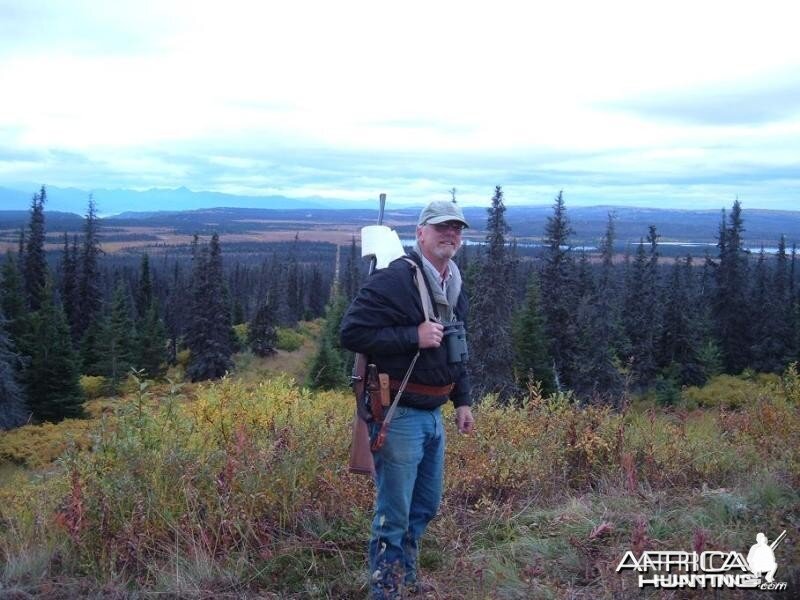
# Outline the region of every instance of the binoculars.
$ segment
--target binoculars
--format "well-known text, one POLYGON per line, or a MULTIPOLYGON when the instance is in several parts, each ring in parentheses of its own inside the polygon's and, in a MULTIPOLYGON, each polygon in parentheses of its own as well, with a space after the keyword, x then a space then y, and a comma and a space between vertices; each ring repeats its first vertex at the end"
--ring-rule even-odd
POLYGON ((443 333, 443 339, 447 352, 448 363, 452 364, 457 363, 466 362, 468 358, 468 352, 466 338, 466 333, 463 321, 454 321, 452 322, 443 324, 444 328, 443 333))

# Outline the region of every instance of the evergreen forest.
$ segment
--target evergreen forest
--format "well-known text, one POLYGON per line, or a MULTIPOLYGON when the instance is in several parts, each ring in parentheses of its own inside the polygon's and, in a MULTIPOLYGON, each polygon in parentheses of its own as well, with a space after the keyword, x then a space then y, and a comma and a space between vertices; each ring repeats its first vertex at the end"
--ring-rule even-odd
MULTIPOLYGON (((605 233, 594 252, 571 247, 572 227, 563 193, 558 192, 545 225, 545 238, 541 249, 519 248, 506 221, 503 191, 498 185, 487 209, 485 243, 464 246, 457 257, 470 297, 469 334, 470 366, 476 399, 491 392, 507 403, 534 385, 543 393, 568 392, 578 401, 616 406, 629 393, 652 391, 662 404, 673 404, 683 387, 701 385, 716 374, 779 373, 799 357, 800 299, 796 246, 781 235, 775 253, 745 249, 746 215, 738 200, 720 215, 716 249, 699 256, 662 256, 658 227, 652 224, 630 251, 615 250, 615 215, 610 212, 605 233)), ((366 273, 355 237, 349 246, 299 241, 254 245, 234 244, 227 250, 217 233, 193 238, 192 244, 160 249, 156 252, 103 252, 103 230, 94 200, 89 198, 81 235, 63 233, 63 249, 45 253, 47 192, 44 185, 32 198, 27 227, 20 229, 17 251, 7 252, 0 274, 0 403, 0 426, 7 429, 24 424, 81 416, 86 386, 95 385, 112 395, 132 373, 147 379, 162 379, 170 365, 181 364, 180 376, 192 382, 219 378, 232 371, 234 354, 245 350, 264 357, 276 351, 276 327, 292 328, 302 321, 328 316, 307 381, 314 388, 345 387, 352 357, 338 346, 338 322, 366 273)))

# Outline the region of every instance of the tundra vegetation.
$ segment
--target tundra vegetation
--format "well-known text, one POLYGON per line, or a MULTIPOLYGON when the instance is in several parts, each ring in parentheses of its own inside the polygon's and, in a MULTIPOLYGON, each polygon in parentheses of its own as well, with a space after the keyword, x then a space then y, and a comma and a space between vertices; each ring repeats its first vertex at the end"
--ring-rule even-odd
MULTIPOLYGON (((3 263, 0 297, 0 594, 52 597, 138 597, 158 594, 179 597, 361 598, 366 594, 365 551, 373 493, 370 480, 346 472, 352 400, 344 387, 352 357, 338 346, 338 321, 364 275, 355 240, 345 247, 295 241, 266 247, 225 245, 217 235, 159 253, 102 253, 102 230, 91 198, 81 235, 64 235, 63 252, 45 253, 45 188, 32 199, 29 225, 3 263)), ((639 595, 634 574, 614 572, 626 550, 747 550, 758 533, 790 532, 778 552, 778 579, 797 587, 800 462, 799 293, 795 251, 782 236, 774 254, 747 252, 743 246, 744 218, 738 201, 721 219, 715 256, 661 258, 659 233, 654 225, 624 257, 614 252, 616 228, 613 214, 595 253, 570 248, 572 230, 560 192, 545 227, 544 247, 533 250, 517 247, 504 220, 504 193, 497 187, 488 210, 486 241, 481 247, 465 246, 458 258, 474 308, 468 323, 478 432, 460 437, 450 424, 445 502, 423 543, 421 565, 442 598, 621 598, 639 595)))
MULTIPOLYGON (((0 438, 0 559, 2 592, 58 598, 79 596, 134 597, 151 594, 185 597, 361 598, 366 594, 365 551, 373 493, 371 480, 346 471, 352 399, 343 391, 311 391, 286 376, 266 373, 270 359, 248 356, 237 374, 208 384, 153 384, 134 378, 124 396, 91 400, 85 408, 93 418, 23 426, 0 438)), ((638 595, 635 575, 614 571, 626 550, 747 550, 760 530, 772 537, 784 529, 791 533, 778 552, 778 580, 796 583, 800 472, 800 378, 793 364, 784 375, 759 380, 721 376, 704 388, 686 389, 674 406, 665 409, 648 397, 615 409, 602 405, 579 405, 571 394, 542 395, 534 386, 511 404, 501 404, 489 395, 476 409, 479 427, 473 437, 460 436, 448 425, 447 478, 443 508, 424 541, 420 564, 443 598, 617 598, 638 595)))

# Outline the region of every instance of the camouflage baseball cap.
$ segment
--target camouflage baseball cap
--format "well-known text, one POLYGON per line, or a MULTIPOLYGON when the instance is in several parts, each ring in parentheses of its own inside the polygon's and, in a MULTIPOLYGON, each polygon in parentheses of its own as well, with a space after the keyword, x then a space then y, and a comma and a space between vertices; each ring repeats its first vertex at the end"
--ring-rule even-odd
POLYGON ((450 201, 431 201, 421 212, 418 219, 418 226, 429 224, 438 224, 450 221, 457 221, 463 223, 465 227, 469 227, 468 223, 465 219, 462 209, 456 202, 450 201))

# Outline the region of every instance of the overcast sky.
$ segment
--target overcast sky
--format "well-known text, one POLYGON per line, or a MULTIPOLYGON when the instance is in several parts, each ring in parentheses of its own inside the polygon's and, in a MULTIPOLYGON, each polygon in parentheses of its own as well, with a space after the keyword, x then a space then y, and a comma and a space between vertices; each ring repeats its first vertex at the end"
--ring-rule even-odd
POLYGON ((190 1, 0 0, 0 186, 37 183, 86 189, 173 187, 251 194, 369 199, 384 191, 398 204, 446 197, 453 186, 464 204, 486 204, 496 184, 503 185, 508 204, 547 204, 563 188, 567 203, 716 208, 730 205, 738 194, 745 208, 798 208, 800 196, 800 1, 547 2, 459 1, 190 1))

